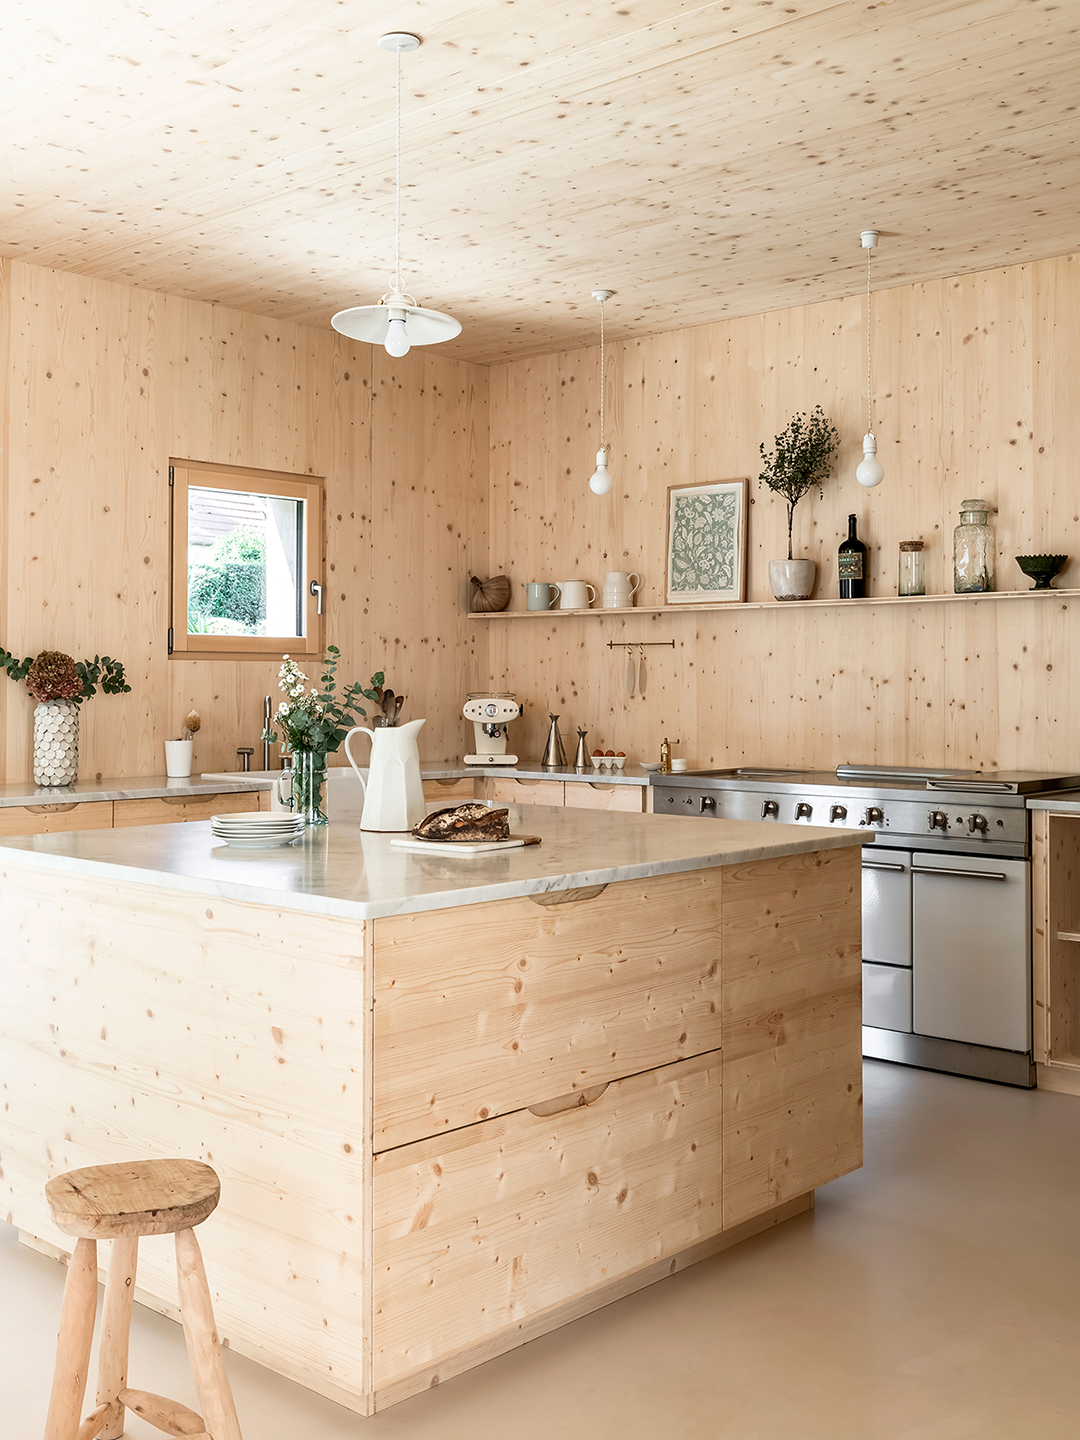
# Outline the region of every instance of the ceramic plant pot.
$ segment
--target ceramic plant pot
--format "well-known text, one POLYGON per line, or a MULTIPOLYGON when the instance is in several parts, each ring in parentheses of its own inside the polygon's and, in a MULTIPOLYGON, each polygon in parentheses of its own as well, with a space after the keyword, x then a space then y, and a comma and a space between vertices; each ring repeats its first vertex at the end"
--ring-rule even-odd
POLYGON ((60 786, 72 784, 78 776, 79 706, 70 700, 53 700, 39 703, 35 708, 34 725, 34 783, 38 786, 60 786))
POLYGON ((780 601, 805 600, 810 598, 814 587, 816 575, 816 562, 804 559, 769 561, 769 576, 771 588, 775 598, 780 601))

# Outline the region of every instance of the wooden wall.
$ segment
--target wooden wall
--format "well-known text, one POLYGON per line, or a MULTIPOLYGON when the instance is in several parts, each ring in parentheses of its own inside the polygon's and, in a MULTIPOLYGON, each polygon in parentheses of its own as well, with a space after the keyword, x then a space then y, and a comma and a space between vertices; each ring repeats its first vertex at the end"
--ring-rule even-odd
POLYGON ((767 560, 786 555, 785 506, 757 483, 760 441, 770 442, 794 412, 821 402, 844 441, 823 498, 814 492, 795 510, 795 551, 819 562, 817 597, 836 595, 835 552, 852 511, 872 551, 871 594, 895 596, 898 541, 924 539, 928 591, 951 591, 951 538, 962 498, 984 496, 997 506, 998 589, 1028 588, 1012 557, 1021 552, 1072 553, 1058 585, 1080 587, 1080 346, 1080 257, 1068 257, 874 293, 875 427, 887 478, 877 490, 863 491, 853 477, 866 424, 865 300, 861 297, 726 322, 608 347, 605 382, 614 492, 598 499, 586 488, 598 442, 598 347, 503 364, 491 368, 491 573, 506 572, 516 583, 511 605, 524 609, 524 580, 582 577, 599 584, 608 569, 641 571, 640 616, 473 622, 491 635, 491 682, 516 691, 527 707, 521 754, 540 753, 550 708, 561 713, 563 736, 588 726, 589 742, 650 759, 667 733, 694 766, 747 762, 827 767, 843 760, 1039 769, 1080 766, 1080 725, 1076 712, 1080 598, 727 610, 694 614, 648 611, 663 600, 666 490, 672 484, 750 477, 749 599, 769 600, 767 560), (646 696, 625 694, 626 652, 606 650, 607 640, 675 640, 675 650, 649 649, 646 696))
MULTIPOLYGON (((83 709, 80 777, 164 773, 162 742, 178 734, 182 716, 194 705, 204 717, 195 752, 195 769, 236 769, 236 746, 259 745, 263 694, 275 694, 278 662, 169 659, 167 652, 169 544, 169 456, 325 477, 327 502, 327 641, 341 646, 343 677, 363 679, 383 667, 393 689, 407 693, 406 716, 428 715, 421 753, 435 760, 461 751, 463 693, 487 676, 467 619, 468 578, 486 554, 487 370, 425 349, 397 361, 333 333, 5 260, 0 265, 0 403, 6 423, 1 485, 0 643, 21 655, 56 647, 80 657, 104 652, 124 660, 134 690, 125 697, 97 697, 83 709)), ((22 686, 0 681, 0 776, 19 781, 31 776, 32 699, 22 686)))

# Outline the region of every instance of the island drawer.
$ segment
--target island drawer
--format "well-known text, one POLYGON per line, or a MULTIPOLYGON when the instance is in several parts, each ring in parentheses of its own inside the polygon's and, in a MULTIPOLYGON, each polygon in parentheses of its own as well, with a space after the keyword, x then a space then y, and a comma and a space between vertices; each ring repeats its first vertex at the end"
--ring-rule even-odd
POLYGON ((588 781, 565 782, 565 807, 636 813, 643 812, 646 787, 626 784, 619 785, 588 781))
POLYGON ((74 801, 61 801, 29 805, 0 807, 0 836, 28 835, 113 827, 113 801, 84 802, 74 801))
MULTIPOLYGON (((377 1393, 402 1382, 404 1394, 435 1382, 440 1361, 487 1343, 498 1354, 495 1338, 567 1303, 718 1234, 721 1229, 721 1058, 716 1052, 613 1082, 584 1106, 579 1095, 565 1097, 570 1107, 540 1116, 527 1109, 375 1156, 373 1177, 373 1308, 374 1382, 377 1393)), ((377 1403, 402 1397, 380 1393, 377 1403)))
POLYGON ((214 814, 256 811, 269 808, 270 791, 251 791, 220 794, 188 796, 169 796, 140 799, 119 800, 114 803, 114 827, 120 827, 199 820, 207 820, 214 814))
POLYGON ((568 1093, 719 1048, 721 1041, 720 910, 721 870, 711 869, 469 906, 378 919, 374 922, 373 1147, 378 1152, 516 1110, 552 1094, 568 1093))

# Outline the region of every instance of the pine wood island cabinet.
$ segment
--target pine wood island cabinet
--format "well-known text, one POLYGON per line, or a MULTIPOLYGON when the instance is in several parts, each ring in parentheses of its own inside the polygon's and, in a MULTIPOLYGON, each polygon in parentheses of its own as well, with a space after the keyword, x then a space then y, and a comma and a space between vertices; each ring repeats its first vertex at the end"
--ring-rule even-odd
MULTIPOLYGON (((6 1058, 6 1100, 0 1118, 0 1212, 28 1242, 59 1256, 70 1244, 51 1224, 43 1193, 50 1176, 80 1166, 146 1156, 203 1158, 222 1176, 222 1204, 200 1232, 221 1335, 237 1350, 367 1415, 813 1207, 814 1189, 861 1164, 860 836, 809 828, 525 806, 512 812, 514 828, 543 836, 541 846, 466 860, 393 850, 387 837, 336 826, 286 851, 259 853, 214 849, 208 826, 196 824, 0 840, 7 913, 0 941, 0 1045, 6 1058)), ((140 1258, 139 1298, 168 1314, 176 1310, 169 1246, 148 1241, 140 1258)))

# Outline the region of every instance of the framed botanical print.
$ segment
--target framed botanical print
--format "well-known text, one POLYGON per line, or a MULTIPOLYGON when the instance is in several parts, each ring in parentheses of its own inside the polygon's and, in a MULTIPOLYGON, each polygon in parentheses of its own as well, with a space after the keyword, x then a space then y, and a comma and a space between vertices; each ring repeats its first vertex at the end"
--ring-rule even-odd
POLYGON ((746 571, 748 479, 740 479, 668 488, 667 603, 742 602, 746 595, 746 571))

